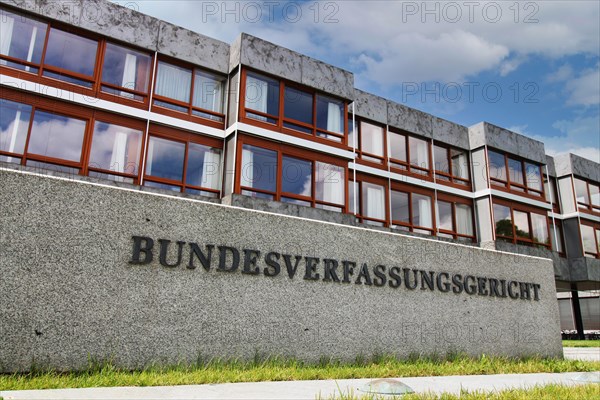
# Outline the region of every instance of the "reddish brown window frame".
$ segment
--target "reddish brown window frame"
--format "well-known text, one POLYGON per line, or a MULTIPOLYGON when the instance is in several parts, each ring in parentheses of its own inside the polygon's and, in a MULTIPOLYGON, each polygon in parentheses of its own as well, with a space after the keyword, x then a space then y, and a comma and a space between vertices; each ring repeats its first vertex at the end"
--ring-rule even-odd
MULTIPOLYGON (((452 221, 453 231, 437 228, 436 232, 448 235, 452 235, 454 240, 459 240, 460 238, 469 239, 473 242, 476 242, 476 234, 474 205, 472 200, 460 197, 438 192, 436 201, 442 201, 451 203, 452 207, 452 221), (456 208, 456 204, 468 205, 471 209, 471 218, 473 235, 466 235, 458 233, 457 228, 456 208)), ((437 227, 439 226, 438 213, 436 213, 434 219, 437 227)))
POLYGON ((390 216, 389 199, 389 183, 387 179, 360 173, 356 173, 356 179, 349 178, 347 182, 355 182, 357 185, 356 195, 357 194, 358 205, 355 216, 360 223, 369 223, 367 221, 376 222, 374 223, 381 224, 385 227, 389 227, 390 216), (362 185, 364 182, 377 185, 384 187, 385 195, 384 194, 385 220, 367 217, 363 211, 364 203, 361 198, 362 194, 362 185))
POLYGON ((486 155, 487 165, 490 166, 489 157, 489 150, 504 156, 504 161, 505 173, 507 178, 506 181, 491 176, 489 168, 488 169, 488 174, 492 188, 499 190, 542 201, 546 200, 543 182, 544 176, 541 164, 505 152, 491 147, 486 149, 486 155), (542 180, 541 190, 527 187, 527 171, 525 163, 533 164, 538 166, 540 179, 542 180), (512 181, 511 178, 509 164, 509 159, 520 162, 522 171, 523 185, 512 181))
POLYGON ((96 121, 115 124, 142 131, 141 149, 145 146, 145 137, 146 123, 143 121, 88 108, 56 100, 49 100, 39 96, 3 87, 1 98, 28 105, 32 107, 32 115, 29 122, 24 150, 24 154, 11 153, 0 150, 0 155, 21 159, 20 165, 25 165, 30 160, 60 166, 79 169, 79 175, 87 176, 90 171, 133 179, 134 184, 138 184, 140 178, 143 153, 141 150, 138 162, 138 171, 136 175, 89 167, 89 162, 92 140, 96 121), (42 111, 83 120, 86 124, 79 162, 47 157, 27 153, 36 109, 42 111))
POLYGON ((493 199, 492 205, 497 204, 506 207, 510 209, 511 220, 513 235, 512 237, 497 234, 496 230, 495 221, 493 221, 494 230, 494 234, 496 238, 515 244, 530 246, 537 246, 544 247, 551 250, 551 244, 550 235, 551 235, 549 218, 548 218, 546 210, 540 209, 519 203, 519 204, 499 199, 493 199), (544 243, 533 241, 533 229, 531 216, 530 214, 536 214, 541 215, 546 218, 546 226, 549 243, 544 243), (528 218, 528 227, 531 237, 529 238, 517 237, 514 219, 514 211, 517 211, 529 214, 528 218))
MULTIPOLYGON (((155 124, 151 124, 149 129, 148 142, 152 136, 184 144, 185 150, 183 172, 182 180, 178 181, 154 176, 146 174, 147 162, 144 166, 144 172, 143 182, 152 182, 166 185, 179 187, 182 193, 189 189, 208 192, 216 194, 216 198, 220 198, 221 190, 186 184, 188 168, 188 151, 190 142, 219 149, 221 150, 221 160, 223 156, 223 141, 220 139, 209 137, 187 132, 164 126, 155 124)), ((146 161, 148 157, 149 146, 147 146, 144 155, 146 161)))
MULTIPOLYGON (((191 74, 191 78, 190 97, 188 102, 184 102, 174 99, 156 94, 156 78, 154 83, 151 110, 155 112, 176 118, 198 123, 220 129, 224 129, 226 117, 224 113, 220 113, 193 106, 194 89, 195 81, 195 72, 198 70, 223 77, 223 93, 227 93, 227 83, 228 79, 225 75, 199 67, 183 61, 163 56, 159 56, 156 65, 155 77, 158 73, 158 63, 162 62, 190 70, 191 74), (175 110, 155 104, 157 100, 163 102, 187 109, 185 112, 175 110), (194 110, 221 118, 223 121, 217 121, 192 114, 194 110)), ((225 100, 222 106, 225 110, 225 100)))
POLYGON ((154 62, 154 56, 146 50, 138 48, 129 44, 108 40, 103 36, 78 29, 66 24, 34 16, 20 10, 7 7, 3 4, 1 8, 22 16, 47 24, 48 28, 45 37, 40 64, 35 64, 16 58, 0 54, 0 58, 18 64, 37 68, 38 72, 29 72, 0 64, 0 73, 17 78, 22 79, 88 96, 107 100, 121 104, 143 109, 148 107, 150 84, 152 80, 152 66, 154 62), (118 86, 102 83, 102 70, 107 42, 147 54, 151 59, 151 67, 149 73, 148 86, 145 93, 118 86), (50 32, 52 28, 95 41, 98 43, 96 54, 96 63, 93 77, 86 76, 70 71, 44 64, 50 32), (93 84, 90 88, 43 75, 44 71, 49 71, 82 80, 93 84), (140 96, 145 100, 140 101, 102 91, 103 86, 140 96))
MULTIPOLYGON (((408 195, 409 217, 410 223, 407 223, 393 220, 391 215, 389 216, 390 226, 400 226, 406 228, 411 232, 417 230, 429 232, 428 236, 434 236, 437 229, 437 222, 435 216, 435 203, 434 192, 429 190, 413 186, 406 185, 396 182, 392 182, 389 194, 391 200, 391 191, 395 191, 404 193, 408 195), (412 201, 413 194, 417 194, 429 197, 431 206, 430 215, 432 222, 432 227, 430 228, 415 225, 413 219, 414 217, 412 201)), ((391 208, 391 203, 389 207, 391 208)))
POLYGON ((587 180, 577 176, 573 176, 572 184, 575 201, 577 205, 578 210, 584 212, 592 214, 600 215, 600 206, 593 205, 591 199, 592 198, 590 188, 590 184, 596 186, 600 186, 600 183, 595 182, 591 182, 587 180), (585 182, 586 186, 587 195, 590 200, 590 204, 588 204, 577 201, 577 194, 576 190, 575 179, 585 182))
POLYGON ((600 228, 600 224, 589 221, 585 221, 582 219, 579 224, 590 227, 593 229, 594 238, 596 247, 596 253, 592 253, 587 251, 583 248, 583 238, 580 230, 579 234, 581 239, 582 249, 585 257, 591 256, 594 258, 600 258, 600 245, 598 241, 599 237, 598 238, 600 228))
POLYGON ((241 72, 240 95, 240 110, 239 108, 240 121, 269 130, 275 130, 279 132, 306 139, 310 138, 315 141, 332 146, 346 149, 348 146, 348 102, 333 95, 300 85, 268 74, 263 72, 247 68, 242 68, 241 72), (279 103, 278 116, 273 115, 250 109, 246 110, 245 103, 247 72, 255 73, 279 81, 279 103), (343 101, 344 105, 344 134, 328 131, 317 128, 317 111, 316 107, 318 94, 343 101), (308 93, 312 93, 313 103, 313 121, 312 125, 291 119, 287 119, 284 115, 285 99, 285 87, 290 87, 308 93), (286 122, 300 126, 311 130, 311 133, 305 133, 283 126, 286 122), (247 116, 247 113, 255 114, 269 119, 276 120, 275 124, 258 120, 247 116), (339 142, 319 136, 319 133, 330 135, 342 139, 339 142))
MULTIPOLYGON (((555 227, 561 233, 556 235, 556 239, 559 241, 562 251, 556 251, 552 248, 550 249, 554 251, 559 254, 560 257, 566 257, 566 251, 564 237, 564 232, 562 224, 562 221, 555 218, 549 218, 548 224, 550 228, 550 224, 555 227)), ((554 236, 554 232, 553 229, 550 229, 551 242, 551 244, 554 236)))
POLYGON ((362 164, 381 169, 387 169, 388 151, 387 140, 387 131, 386 126, 376 122, 362 118, 355 118, 355 128, 357 144, 355 151, 357 157, 357 161, 362 164), (362 150, 362 122, 381 128, 383 135, 382 141, 383 151, 383 155, 381 156, 366 152, 362 150), (377 162, 367 159, 370 158, 379 160, 382 162, 377 162))
POLYGON ((560 214, 560 199, 557 182, 557 178, 543 174, 544 186, 544 195, 546 199, 546 202, 551 203, 553 208, 552 211, 555 213, 560 214), (551 194, 546 189, 546 184, 548 187, 554 194, 555 199, 551 199, 551 194))
POLYGON ((347 161, 338 159, 332 156, 327 155, 306 150, 296 147, 273 142, 248 135, 239 134, 237 144, 236 169, 236 175, 234 189, 234 193, 241 194, 243 190, 265 194, 273 196, 273 200, 280 201, 282 197, 309 202, 314 209, 318 205, 328 206, 338 208, 342 213, 346 213, 348 209, 348 191, 347 187, 348 175, 348 170, 347 161), (276 189, 274 192, 250 187, 241 186, 242 166, 242 152, 244 144, 258 147, 272 151, 277 152, 276 189), (338 204, 330 203, 316 199, 316 162, 321 162, 337 166, 344 169, 345 180, 344 185, 345 194, 344 195, 345 203, 342 207, 338 204), (283 156, 287 156, 311 162, 312 170, 311 196, 310 197, 282 191, 282 165, 283 156))
POLYGON ((440 143, 434 142, 431 151, 433 155, 435 146, 446 150, 446 159, 449 169, 449 173, 444 172, 436 169, 437 159, 433 166, 433 167, 436 178, 436 182, 445 185, 463 189, 471 189, 471 169, 469 168, 470 164, 470 155, 468 150, 464 150, 459 148, 440 143), (453 175, 453 164, 451 154, 452 149, 464 152, 467 158, 467 165, 463 167, 466 168, 468 177, 467 179, 453 175), (442 176, 450 180, 437 179, 439 176, 442 176))
MULTIPOLYGON (((428 138, 412 134, 410 132, 394 128, 389 128, 389 133, 401 135, 405 137, 405 143, 406 161, 401 160, 391 157, 391 150, 385 149, 390 155, 387 159, 390 166, 390 171, 414 177, 422 180, 433 181, 433 167, 432 162, 433 158, 432 153, 432 144, 430 139, 428 138), (410 137, 424 141, 427 143, 427 147, 429 168, 424 168, 410 163, 410 137), (396 165, 402 165, 401 169, 396 165)), ((388 139, 386 148, 391 145, 388 139)))

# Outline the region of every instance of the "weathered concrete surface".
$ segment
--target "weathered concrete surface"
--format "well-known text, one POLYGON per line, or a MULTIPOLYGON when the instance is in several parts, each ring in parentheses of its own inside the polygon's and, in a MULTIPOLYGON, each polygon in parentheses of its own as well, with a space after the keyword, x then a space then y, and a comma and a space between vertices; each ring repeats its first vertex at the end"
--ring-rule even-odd
POLYGON ((470 148, 475 149, 485 145, 512 154, 543 164, 546 164, 546 155, 543 143, 525 136, 494 125, 487 122, 483 122, 469 127, 469 134, 470 148))
POLYGON ((393 127, 397 128, 419 135, 424 136, 431 139, 433 135, 432 120, 432 116, 426 113, 403 105, 392 101, 388 101, 387 104, 388 124, 393 127))
MULTIPOLYGON (((350 360, 360 354, 369 355, 378 352, 398 354, 460 352, 511 355, 562 356, 553 269, 550 260, 514 255, 352 227, 223 206, 180 198, 0 169, 0 322, 0 371, 27 370, 33 365, 65 369, 86 367, 90 359, 110 359, 119 365, 134 367, 153 362, 168 364, 209 356, 251 358, 256 353, 297 357, 313 361, 325 356, 350 360), (151 265, 131 265, 133 235, 172 240, 167 261, 176 261, 176 241, 259 250, 263 256, 268 252, 352 261, 370 266, 385 265, 529 282, 541 284, 540 301, 521 300, 426 290, 355 284, 358 266, 350 284, 305 280, 304 261, 293 279, 289 278, 285 265, 277 277, 255 276, 239 273, 216 271, 217 253, 210 270, 186 268, 190 253, 185 252, 181 266, 173 268, 159 266, 157 253, 151 265)), ((261 272, 266 266, 261 257, 258 262, 261 272)), ((322 262, 316 268, 323 278, 322 262)))
POLYGON ((432 117, 432 123, 433 139, 437 142, 448 144, 461 149, 468 150, 470 149, 469 144, 469 136, 467 127, 433 116, 432 117))
POLYGON ((387 108, 387 100, 373 94, 356 89, 354 97, 355 109, 355 114, 360 117, 366 118, 386 125, 388 121, 387 108))
POLYGON ((555 168, 557 177, 560 177, 573 174, 579 177, 597 182, 600 182, 600 160, 597 162, 569 153, 565 154, 561 154, 554 157, 555 168))

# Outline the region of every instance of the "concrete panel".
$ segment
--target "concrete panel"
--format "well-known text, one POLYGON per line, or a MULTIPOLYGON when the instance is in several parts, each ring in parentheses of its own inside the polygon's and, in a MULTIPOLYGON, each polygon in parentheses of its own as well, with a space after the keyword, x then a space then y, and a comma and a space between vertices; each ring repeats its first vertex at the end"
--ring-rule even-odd
POLYGON ((474 190, 475 191, 483 190, 488 188, 488 171, 486 159, 486 155, 485 148, 479 148, 479 149, 472 151, 470 155, 472 164, 472 179, 474 190))
POLYGON ((354 76, 351 72, 335 67, 331 65, 306 56, 302 56, 301 61, 301 82, 302 84, 345 99, 350 100, 354 100, 354 76))
POLYGON ((559 154, 553 157, 555 166, 556 174, 557 177, 561 177, 567 175, 571 175, 572 173, 571 160, 570 153, 566 153, 562 154, 559 154))
POLYGON ((468 128, 469 134, 469 141, 471 149, 476 149, 482 147, 486 145, 485 128, 485 124, 482 122, 468 128))
POLYGON ((558 191, 560 196, 561 213, 566 214, 572 213, 578 211, 575 201, 575 197, 573 186, 572 177, 569 175, 557 179, 558 191))
POLYGON ((84 0, 82 3, 82 15, 78 26, 84 29, 127 43, 147 49, 152 51, 156 51, 160 25, 160 20, 122 6, 103 0, 84 0))
POLYGON ((226 141, 225 147, 224 180, 223 179, 224 184, 223 191, 224 196, 230 195, 233 193, 236 162, 236 149, 237 135, 233 133, 226 141))
POLYGON ((543 143, 526 137, 517 133, 511 131, 491 124, 486 122, 484 123, 486 144, 491 147, 543 164, 547 161, 543 143))
POLYGON ((571 167, 574 174, 580 177, 596 182, 600 182, 600 163, 592 161, 586 158, 581 157, 574 154, 570 154, 571 163, 571 167))
POLYGON ((430 138, 432 138, 432 117, 431 115, 415 109, 396 103, 392 101, 388 101, 388 124, 393 127, 405 130, 412 133, 430 138))
POLYGON ((432 117, 433 140, 466 150, 470 150, 468 128, 464 126, 436 117, 432 117))
POLYGON ((230 52, 229 73, 239 66, 241 61, 241 51, 242 35, 240 34, 234 41, 234 42, 230 44, 230 52))
POLYGON ((546 162, 545 162, 548 172, 549 176, 554 177, 556 177, 556 171, 554 158, 552 156, 546 155, 546 162))
MULTIPOLYGON (((563 228, 566 254, 570 261, 577 258, 582 258, 584 253, 581 238, 578 217, 573 217, 575 218, 563 219, 562 224, 563 228)), ((571 262, 571 266, 573 267, 573 262, 571 262)))
POLYGON ((240 62, 242 64, 273 75, 296 82, 300 83, 302 79, 302 74, 301 70, 302 62, 302 55, 285 48, 247 34, 241 34, 241 51, 240 62))
POLYGON ((386 125, 388 121, 387 110, 387 100, 381 97, 356 89, 355 90, 354 100, 355 104, 355 115, 366 118, 386 125))
POLYGON ((228 104, 227 123, 227 127, 229 127, 238 121, 239 103, 239 94, 240 90, 239 86, 240 72, 236 71, 231 77, 229 81, 228 91, 228 104))
POLYGON ((163 21, 160 21, 160 31, 158 39, 157 50, 161 53, 225 74, 229 72, 229 65, 230 61, 229 50, 229 45, 225 43, 163 21))
POLYGON ((81 0, 69 1, 37 0, 3 0, 2 5, 8 5, 16 7, 20 9, 25 10, 37 15, 63 22, 69 24, 78 25, 82 15, 82 9, 81 0))
POLYGON ((490 200, 488 196, 483 198, 477 199, 474 201, 476 222, 477 226, 478 241, 482 243, 490 243, 494 241, 493 230, 493 217, 492 219, 490 200))
MULTIPOLYGON (((28 370, 32 365, 67 369, 87 367, 89 360, 111 359, 119 366, 138 367, 151 362, 167 364, 210 356, 252 358, 255 354, 293 356, 313 362, 325 357, 347 360, 377 352, 406 356, 413 353, 442 354, 449 352, 514 356, 535 354, 561 358, 562 350, 552 262, 548 260, 496 252, 352 227, 158 195, 2 170, 0 174, 2 212, 0 218, 0 371, 28 370), (470 293, 443 292, 445 280, 429 288, 424 278, 442 276, 440 272, 539 284, 538 299, 514 299, 492 295, 468 281, 470 293), (234 247, 241 253, 241 263, 234 273, 217 269, 223 251, 223 268, 233 263, 232 250, 214 248, 205 269, 196 256, 194 268, 189 268, 191 242, 207 253, 207 245, 234 247), (415 270, 420 282, 415 291, 407 288, 403 274, 400 288, 384 285, 375 272, 385 271, 380 266, 405 268, 413 283, 415 270), (356 262, 356 267, 348 273, 350 285, 325 279, 324 259, 356 262), (131 264, 135 235, 151 237, 156 243, 151 264, 131 264), (300 255, 297 273, 291 277, 281 255, 277 276, 267 277, 264 271, 276 271, 264 258, 270 252, 289 255, 291 271, 300 255), (183 258, 179 266, 161 266, 166 263, 177 265, 177 241, 182 241, 183 258), (261 251, 256 262, 259 274, 254 276, 253 254, 242 249, 261 251), (171 240, 165 252, 161 258, 159 239, 171 240)), ((335 277, 341 280, 344 274, 340 266, 335 277)))

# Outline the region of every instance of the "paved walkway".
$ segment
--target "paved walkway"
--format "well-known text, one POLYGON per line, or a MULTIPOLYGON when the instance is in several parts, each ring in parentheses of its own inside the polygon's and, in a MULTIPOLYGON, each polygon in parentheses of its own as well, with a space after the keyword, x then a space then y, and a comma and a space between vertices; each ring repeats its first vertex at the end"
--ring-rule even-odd
MULTIPOLYGON (((320 397, 324 399, 342 393, 360 394, 358 390, 370 379, 351 379, 345 380, 303 381, 244 383, 163 387, 136 387, 100 388, 48 390, 30 391, 10 391, 0 392, 0 396, 4 396, 5 400, 13 399, 42 400, 94 400, 117 399, 139 400, 162 399, 192 400, 225 399, 295 400, 300 399, 314 400, 320 397)), ((559 374, 542 373, 538 374, 522 374, 408 378, 397 378, 418 393, 430 392, 439 393, 445 392, 459 394, 461 389, 473 391, 478 390, 487 392, 515 388, 528 388, 538 385, 554 384, 573 385, 584 383, 575 379, 583 374, 579 373, 565 373, 559 374)), ((596 378, 600 380, 600 371, 598 373, 596 378)))
MULTIPOLYGON (((7 400, 140 400, 168 399, 187 400, 236 399, 247 400, 298 400, 302 399, 313 400, 320 397, 324 399, 343 393, 361 394, 359 389, 371 379, 348 379, 340 380, 240 383, 159 387, 132 387, 13 391, 0 391, 0 396, 7 400)), ((537 374, 521 374, 404 378, 397 378, 418 393, 432 392, 437 394, 446 393, 459 394, 462 390, 491 392, 513 388, 528 388, 538 385, 554 384, 571 385, 581 384, 586 382, 576 379, 584 375, 580 373, 565 373, 559 374, 539 373, 537 374)), ((564 348, 565 358, 600 361, 600 348, 564 348)), ((596 372, 592 374, 596 381, 600 380, 600 372, 596 372)))

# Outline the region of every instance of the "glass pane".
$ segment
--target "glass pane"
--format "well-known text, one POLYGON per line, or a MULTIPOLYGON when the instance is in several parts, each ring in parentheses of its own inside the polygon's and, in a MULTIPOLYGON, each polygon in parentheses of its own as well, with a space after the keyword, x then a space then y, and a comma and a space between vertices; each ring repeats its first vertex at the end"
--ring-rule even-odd
POLYGON ((544 180, 544 189, 547 201, 552 202, 554 206, 558 205, 556 189, 555 178, 550 177, 550 181, 549 182, 547 176, 544 180))
POLYGON ((6 100, 0 100, 0 150, 8 152, 22 154, 24 150, 31 114, 31 106, 6 100))
POLYGON ((584 225, 580 225, 581 229, 582 240, 583 242, 584 252, 589 253, 596 254, 598 253, 596 240, 594 236, 594 228, 590 226, 584 225))
POLYGON ((361 199, 363 208, 362 211, 364 217, 372 218, 381 220, 385 220, 385 188, 382 186, 366 182, 362 182, 362 188, 361 199))
POLYGON ((536 242, 546 244, 550 244, 548 233, 547 217, 539 214, 531 213, 531 221, 533 233, 532 239, 536 242))
MULTIPOLYGON (((250 72, 247 74, 245 96, 245 108, 276 116, 279 116, 279 81, 250 72)), ((253 118, 261 120, 263 117, 258 115, 254 115, 253 118)))
POLYGON ((590 204, 590 200, 586 182, 580 179, 576 178, 574 178, 575 193, 576 193, 577 202, 580 203, 588 205, 590 204))
POLYGON ((463 204, 456 204, 456 217, 457 231, 459 234, 472 236, 474 235, 473 226, 473 215, 471 206, 463 204))
POLYGON ((158 62, 158 69, 156 78, 155 91, 157 95, 166 97, 186 103, 189 103, 190 99, 190 95, 192 74, 191 70, 162 62, 158 62))
POLYGON ((542 179, 540 166, 526 162, 525 165, 526 170, 527 186, 529 188, 541 191, 543 182, 542 179))
POLYGON ((349 203, 348 212, 352 214, 357 214, 359 213, 359 209, 360 199, 358 192, 358 185, 357 183, 353 181, 349 181, 348 183, 349 203), (355 198, 356 200, 356 205, 355 202, 355 198))
POLYGON ((344 105, 343 101, 334 99, 321 95, 317 95, 317 128, 328 131, 343 134, 344 132, 344 105))
POLYGON ((225 79, 221 76, 197 70, 195 72, 194 83, 193 106, 201 108, 219 113, 223 113, 223 107, 224 85, 225 79))
POLYGON ((464 179, 469 179, 469 172, 468 157, 465 151, 455 149, 451 149, 450 152, 452 163, 452 175, 464 179))
POLYGON ((195 143, 188 143, 188 156, 186 176, 186 184, 196 186, 218 190, 220 189, 221 176, 220 172, 221 150, 202 145, 195 143))
POLYGON ((410 164, 416 166, 426 169, 429 169, 429 158, 428 143, 424 140, 413 137, 409 137, 410 164))
POLYGON ((146 175, 158 177, 182 182, 183 174, 185 151, 185 144, 161 138, 151 136, 148 145, 148 153, 146 163, 146 175))
POLYGON ((291 193, 310 197, 312 194, 312 162, 287 156, 282 156, 282 192, 291 193))
POLYGON ((562 234, 562 230, 560 226, 556 225, 550 224, 550 237, 552 248, 552 250, 561 253, 563 252, 562 240, 563 242, 562 234))
POLYGON ((506 172, 506 168, 505 159, 504 155, 488 149, 488 153, 490 178, 497 179, 503 181, 507 181, 506 172))
POLYGON ((434 146, 434 150, 435 170, 449 174, 450 170, 448 158, 448 149, 435 145, 434 146))
POLYGON ((395 222, 402 222, 410 224, 409 196, 407 193, 391 190, 391 200, 392 220, 395 222))
POLYGON ((438 228, 443 230, 454 231, 453 222, 452 207, 452 203, 447 202, 439 200, 437 202, 437 212, 438 228))
MULTIPOLYGON (((111 43, 107 43, 106 48, 102 73, 102 81, 109 84, 141 92, 147 92, 150 73, 151 58, 149 55, 120 46, 111 43)), ((126 97, 133 98, 133 95, 126 92, 116 93, 126 97)))
POLYGON ((493 209, 496 235, 502 236, 513 237, 513 226, 512 224, 510 208, 498 204, 494 204, 493 209))
POLYGON ((241 186, 275 192, 276 188, 277 164, 277 152, 250 145, 243 145, 241 172, 241 186))
POLYGON ((35 111, 34 116, 33 123, 27 152, 33 154, 72 161, 79 162, 81 158, 81 152, 86 126, 86 121, 41 111, 35 111))
POLYGON ((284 116, 289 119, 300 121, 312 125, 313 123, 313 95, 291 87, 286 87, 284 97, 284 116))
MULTIPOLYGON (((40 64, 47 29, 47 25, 32 19, 4 10, 0 10, 0 54, 8 56, 36 64, 40 64)), ((31 67, 20 66, 13 63, 9 65, 29 71, 31 67)), ((7 65, 7 61, 1 60, 0 65, 7 65)))
POLYGON ((523 166, 521 161, 516 160, 509 158, 508 162, 509 170, 509 178, 511 183, 517 184, 524 185, 523 170, 523 166))
POLYGON ((591 199, 590 197, 591 203, 592 205, 596 206, 600 206, 600 187, 596 185, 590 184, 589 183, 589 188, 591 199))
POLYGON ((44 60, 44 64, 49 65, 91 77, 94 75, 94 70, 96 63, 97 41, 75 35, 70 33, 51 28, 44 60))
POLYGON ((383 157, 384 153, 383 142, 384 144, 384 135, 383 128, 363 121, 360 121, 360 132, 361 142, 360 146, 362 151, 371 154, 378 156, 383 157))
POLYGON ((354 123, 352 119, 352 116, 348 116, 348 146, 351 147, 355 147, 355 148, 359 145, 356 141, 356 137, 354 130, 355 128, 354 123))
POLYGON ((433 227, 431 203, 431 198, 428 196, 412 193, 412 203, 413 225, 421 227, 431 228, 433 227))
POLYGON ((138 173, 138 165, 141 148, 142 131, 97 121, 95 124, 89 164, 90 167, 135 175, 138 173))
POLYGON ((393 132, 389 132, 389 137, 390 157, 402 161, 407 161, 406 146, 406 136, 393 132))
POLYGON ((345 186, 345 169, 342 167, 317 161, 315 166, 316 170, 316 179, 315 183, 316 193, 316 200, 334 204, 345 205, 345 194, 344 190, 345 186))
POLYGON ((531 238, 529 226, 529 214, 525 212, 514 210, 513 213, 515 228, 517 238, 531 238))

